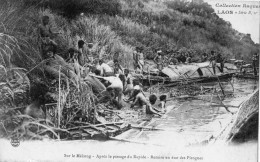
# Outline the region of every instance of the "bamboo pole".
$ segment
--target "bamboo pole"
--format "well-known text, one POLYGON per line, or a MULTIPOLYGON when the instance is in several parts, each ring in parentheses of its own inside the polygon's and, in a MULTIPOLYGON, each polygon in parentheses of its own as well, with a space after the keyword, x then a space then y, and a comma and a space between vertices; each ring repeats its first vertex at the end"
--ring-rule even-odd
POLYGON ((114 122, 112 123, 99 124, 95 124, 97 125, 87 123, 86 125, 82 126, 77 126, 72 128, 66 129, 69 131, 74 130, 87 128, 91 128, 104 127, 112 125, 112 126, 115 125, 119 124, 123 124, 123 122, 114 122))
POLYGON ((103 110, 105 111, 112 112, 113 113, 121 119, 123 119, 120 115, 116 114, 118 113, 112 110, 106 109, 103 110))
POLYGON ((137 126, 131 125, 131 128, 134 129, 146 130, 151 131, 166 131, 163 129, 151 127, 141 126, 137 126))
POLYGON ((223 88, 219 78, 217 75, 212 73, 208 67, 207 68, 212 75, 215 76, 216 76, 217 79, 222 92, 225 98, 225 96, 226 96, 223 88))
POLYGON ((60 128, 60 113, 61 107, 60 103, 61 97, 61 89, 60 91, 61 87, 61 76, 60 69, 61 71, 61 66, 59 66, 59 92, 58 105, 58 128, 60 128))
POLYGON ((96 124, 97 116, 96 117, 97 111, 96 110, 96 106, 94 106, 94 119, 93 124, 96 124))

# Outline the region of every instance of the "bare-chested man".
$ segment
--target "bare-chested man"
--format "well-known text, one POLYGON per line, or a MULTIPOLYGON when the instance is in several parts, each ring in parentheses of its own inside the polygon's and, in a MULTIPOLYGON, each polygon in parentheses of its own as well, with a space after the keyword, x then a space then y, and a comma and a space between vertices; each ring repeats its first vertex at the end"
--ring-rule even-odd
POLYGON ((134 89, 134 95, 136 95, 135 98, 134 102, 131 104, 131 108, 133 108, 135 105, 140 104, 138 105, 142 107, 144 104, 146 107, 146 113, 149 114, 155 114, 161 116, 161 114, 156 111, 152 106, 152 104, 154 104, 157 98, 154 98, 154 96, 152 96, 148 99, 150 99, 150 102, 148 101, 140 89, 136 89, 135 91, 134 89))

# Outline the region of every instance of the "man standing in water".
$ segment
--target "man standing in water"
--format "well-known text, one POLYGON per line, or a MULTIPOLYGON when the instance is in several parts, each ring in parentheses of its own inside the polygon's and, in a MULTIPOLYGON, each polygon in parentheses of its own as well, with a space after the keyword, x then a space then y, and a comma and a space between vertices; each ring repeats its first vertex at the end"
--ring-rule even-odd
POLYGON ((160 101, 161 111, 164 112, 166 112, 166 106, 167 96, 166 95, 162 95, 159 97, 160 101))
POLYGON ((257 64, 259 64, 258 60, 258 56, 256 52, 253 56, 252 61, 254 62, 252 63, 253 67, 254 75, 257 76, 257 64))

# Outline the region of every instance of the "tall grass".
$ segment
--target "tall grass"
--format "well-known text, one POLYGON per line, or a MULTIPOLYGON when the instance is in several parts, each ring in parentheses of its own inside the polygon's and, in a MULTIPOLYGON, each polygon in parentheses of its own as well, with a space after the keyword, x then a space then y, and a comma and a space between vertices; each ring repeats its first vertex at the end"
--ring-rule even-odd
POLYGON ((37 14, 33 9, 29 10, 22 10, 18 7, 22 4, 17 1, 9 1, 1 0, 0 15, 0 84, 0 90, 1 88, 0 97, 0 103, 1 111, 0 109, 1 126, 0 130, 2 135, 9 137, 13 136, 13 131, 17 130, 17 128, 21 126, 23 120, 18 116, 22 114, 21 113, 22 109, 26 107, 30 102, 29 95, 29 91, 32 84, 27 75, 34 66, 36 66, 40 59, 40 55, 39 51, 37 47, 37 41, 35 35, 35 28, 34 24, 36 24, 34 21, 37 14))
POLYGON ((37 12, 32 9, 24 10, 18 7, 22 4, 18 2, 15 3, 1 0, 0 16, 1 26, 0 24, 1 41, 2 45, 4 43, 6 44, 5 48, 9 48, 1 50, 2 60, 3 62, 3 57, 8 58, 9 62, 22 63, 16 66, 27 68, 33 67, 38 59, 40 59, 40 54, 37 48, 37 44, 35 27, 37 18, 37 12))
POLYGON ((93 16, 89 16, 79 17, 72 21, 67 19, 48 10, 36 10, 33 6, 24 10, 19 7, 20 3, 16 2, 11 4, 2 0, 5 6, 1 8, 0 13, 1 20, 0 35, 0 54, 1 90, 0 94, 1 98, 0 105, 2 106, 0 110, 1 122, 0 130, 5 137, 20 136, 24 138, 30 138, 41 139, 46 134, 53 134, 55 138, 59 138, 56 133, 61 131, 53 127, 55 125, 64 128, 75 126, 75 121, 80 119, 91 123, 95 117, 93 117, 93 111, 96 107, 95 102, 95 97, 90 86, 82 82, 80 84, 80 88, 76 89, 69 84, 62 82, 58 85, 56 84, 52 85, 44 74, 41 64, 43 60, 40 53, 40 44, 37 29, 43 15, 48 15, 51 20, 51 24, 54 30, 60 30, 62 34, 56 37, 55 40, 58 44, 58 54, 66 53, 67 50, 72 47, 77 48, 77 43, 80 38, 87 42, 91 42, 95 45, 93 47, 97 58, 103 58, 106 60, 111 60, 115 53, 119 53, 119 59, 124 66, 131 66, 131 55, 133 48, 123 43, 120 37, 108 26, 99 23, 97 17, 93 16), (47 113, 61 114, 59 122, 57 120, 57 114, 50 118, 51 122, 45 124, 38 120, 32 120, 26 117, 21 117, 24 108, 34 100, 42 96, 46 96, 46 93, 48 97, 45 101, 47 113), (24 119, 29 120, 29 122, 24 122, 24 119), (35 130, 35 126, 41 129, 35 130), (60 108, 58 113, 57 105, 60 108), (20 98, 19 102, 16 101, 20 98))
POLYGON ((96 58, 102 58, 106 60, 110 60, 113 59, 116 53, 119 53, 119 59, 124 66, 126 61, 131 62, 131 57, 125 57, 134 51, 132 47, 123 43, 121 39, 116 32, 111 29, 111 27, 100 23, 97 16, 88 16, 79 17, 73 21, 69 21, 64 18, 60 16, 54 15, 46 10, 42 15, 49 15, 54 21, 56 26, 58 26, 62 33, 57 39, 57 41, 60 45, 63 50, 65 50, 71 47, 77 48, 77 42, 81 39, 88 43, 93 43, 93 50, 96 58))

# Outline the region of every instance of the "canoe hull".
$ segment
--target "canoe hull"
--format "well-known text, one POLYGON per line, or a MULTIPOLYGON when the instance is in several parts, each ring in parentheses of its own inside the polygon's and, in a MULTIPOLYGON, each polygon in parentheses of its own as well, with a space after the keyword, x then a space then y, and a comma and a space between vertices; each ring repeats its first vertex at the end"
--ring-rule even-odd
POLYGON ((227 74, 223 74, 215 76, 200 77, 188 78, 183 79, 185 78, 180 79, 172 80, 171 79, 166 77, 152 76, 144 75, 146 76, 135 76, 135 79, 142 80, 143 85, 152 85, 160 83, 163 84, 173 84, 173 86, 183 82, 187 83, 191 83, 198 82, 196 83, 211 82, 218 81, 218 79, 220 80, 224 80, 229 79, 233 77, 235 73, 225 73, 227 74))

